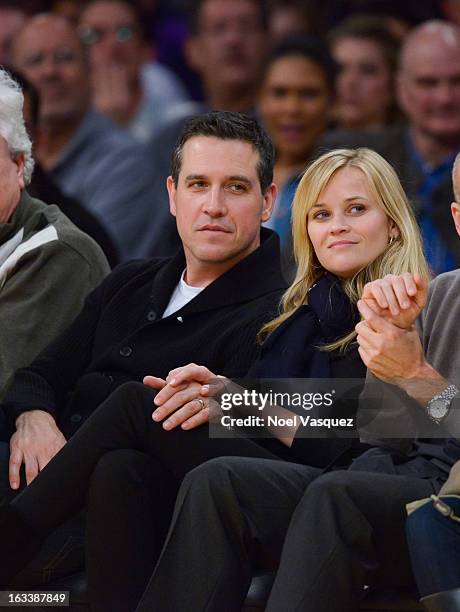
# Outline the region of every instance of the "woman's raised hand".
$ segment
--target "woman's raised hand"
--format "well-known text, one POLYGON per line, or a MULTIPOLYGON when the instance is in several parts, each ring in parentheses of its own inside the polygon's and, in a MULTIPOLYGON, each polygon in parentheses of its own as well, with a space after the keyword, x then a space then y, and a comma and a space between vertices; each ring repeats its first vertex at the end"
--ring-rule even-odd
POLYGON ((387 275, 383 278, 366 284, 363 291, 362 298, 376 314, 383 317, 394 325, 403 329, 410 329, 425 305, 427 297, 427 282, 418 274, 405 273, 401 275, 387 275))

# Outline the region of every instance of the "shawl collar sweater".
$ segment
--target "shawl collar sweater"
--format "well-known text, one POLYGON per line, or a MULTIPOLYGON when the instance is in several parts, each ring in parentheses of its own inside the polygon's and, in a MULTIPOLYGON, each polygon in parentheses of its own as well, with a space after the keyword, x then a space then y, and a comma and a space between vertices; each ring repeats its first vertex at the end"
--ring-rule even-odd
POLYGON ((185 258, 182 251, 171 260, 136 261, 120 266, 88 297, 82 311, 69 328, 29 366, 17 372, 12 388, 5 401, 4 408, 12 425, 19 414, 32 408, 44 409, 52 414, 66 435, 71 435, 104 399, 119 385, 130 380, 141 381, 146 374, 153 374, 165 378, 171 369, 192 362, 199 363, 222 375, 243 377, 259 354, 256 336, 262 324, 274 316, 285 284, 280 268, 278 238, 273 232, 263 229, 261 246, 209 285, 195 298, 170 316, 161 318, 185 265, 185 258))

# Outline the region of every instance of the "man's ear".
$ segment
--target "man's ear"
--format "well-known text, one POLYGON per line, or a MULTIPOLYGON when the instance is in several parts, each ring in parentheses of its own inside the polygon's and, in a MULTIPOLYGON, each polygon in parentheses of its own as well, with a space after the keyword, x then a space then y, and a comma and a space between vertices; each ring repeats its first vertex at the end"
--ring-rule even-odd
POLYGON ((25 187, 25 180, 24 176, 25 162, 25 157, 23 153, 21 153, 14 156, 13 160, 16 165, 17 169, 17 175, 20 188, 22 191, 25 187))
POLYGON ((167 181, 167 189, 169 197, 169 201, 170 213, 174 216, 176 216, 176 192, 177 192, 175 184, 173 179, 172 176, 168 176, 167 181))
POLYGON ((267 190, 264 195, 264 200, 261 219, 263 223, 269 220, 272 214, 278 191, 276 184, 272 183, 267 190))
POLYGON ((451 205, 451 211, 456 230, 460 237, 460 204, 454 201, 451 205))

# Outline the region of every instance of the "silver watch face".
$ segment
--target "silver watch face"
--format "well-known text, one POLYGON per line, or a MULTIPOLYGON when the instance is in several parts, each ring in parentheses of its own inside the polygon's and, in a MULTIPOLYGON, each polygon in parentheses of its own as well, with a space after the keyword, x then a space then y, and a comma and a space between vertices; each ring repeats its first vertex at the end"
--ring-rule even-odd
POLYGON ((447 414, 449 407, 450 402, 440 399, 432 400, 429 405, 428 411, 431 417, 435 419, 441 419, 447 414))

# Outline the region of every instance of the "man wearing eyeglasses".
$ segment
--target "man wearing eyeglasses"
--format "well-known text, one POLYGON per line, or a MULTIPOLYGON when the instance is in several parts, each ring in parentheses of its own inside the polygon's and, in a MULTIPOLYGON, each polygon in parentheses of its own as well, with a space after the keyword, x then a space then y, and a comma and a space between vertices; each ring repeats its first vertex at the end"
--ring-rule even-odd
POLYGON ((155 62, 149 62, 148 67, 150 78, 153 70, 155 82, 155 92, 147 91, 146 84, 143 80, 143 66, 150 59, 151 49, 148 39, 147 25, 143 17, 133 4, 123 0, 91 0, 80 15, 79 33, 81 41, 87 48, 92 80, 93 104, 98 110, 129 130, 138 141, 148 141, 156 130, 162 125, 162 120, 172 104, 183 100, 186 96, 184 88, 170 70, 155 62))
POLYGON ((39 130, 35 153, 42 165, 65 193, 75 197, 101 221, 117 246, 121 261, 149 255, 152 247, 151 227, 155 225, 156 216, 154 193, 150 163, 146 151, 108 119, 94 111, 91 106, 91 89, 86 55, 76 32, 65 19, 51 15, 39 15, 29 20, 14 41, 12 52, 13 65, 39 90, 41 102, 39 130))

